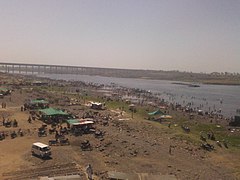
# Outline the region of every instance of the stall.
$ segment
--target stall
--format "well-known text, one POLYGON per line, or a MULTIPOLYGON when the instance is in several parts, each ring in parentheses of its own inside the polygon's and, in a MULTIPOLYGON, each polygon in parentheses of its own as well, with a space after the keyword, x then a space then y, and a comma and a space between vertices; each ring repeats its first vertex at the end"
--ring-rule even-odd
POLYGON ((72 117, 71 115, 66 112, 63 111, 58 109, 51 108, 48 108, 44 109, 40 109, 39 112, 41 117, 39 118, 42 120, 46 123, 48 124, 55 123, 55 124, 58 123, 62 122, 66 119, 68 119, 72 117))

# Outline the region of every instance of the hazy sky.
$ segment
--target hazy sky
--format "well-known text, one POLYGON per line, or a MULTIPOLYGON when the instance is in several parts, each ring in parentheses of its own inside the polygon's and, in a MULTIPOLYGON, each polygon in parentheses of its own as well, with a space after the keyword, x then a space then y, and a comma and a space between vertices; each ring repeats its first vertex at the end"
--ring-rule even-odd
POLYGON ((219 71, 240 72, 240 0, 120 0, 0 0, 0 62, 16 62, 46 64, 73 65, 100 67, 130 68, 139 69, 174 70, 200 72, 208 72, 219 71))

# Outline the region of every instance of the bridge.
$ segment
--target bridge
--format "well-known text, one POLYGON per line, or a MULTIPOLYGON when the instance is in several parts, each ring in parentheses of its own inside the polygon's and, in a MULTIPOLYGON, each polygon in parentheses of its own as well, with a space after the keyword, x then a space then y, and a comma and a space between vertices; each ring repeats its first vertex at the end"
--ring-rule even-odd
POLYGON ((117 76, 122 74, 130 70, 122 69, 100 68, 90 67, 75 66, 59 65, 53 65, 39 64, 35 64, 15 63, 8 63, 0 62, 0 70, 1 72, 10 73, 29 74, 72 74, 91 75, 99 75, 108 76, 113 75, 117 76))
MULTIPOLYGON (((140 78, 156 80, 169 80, 189 82, 196 82, 209 81, 209 77, 213 83, 214 82, 218 84, 224 84, 229 81, 233 85, 238 85, 240 84, 238 80, 240 78, 233 78, 229 79, 230 76, 226 75, 221 76, 212 74, 198 73, 185 72, 173 71, 151 70, 131 69, 104 68, 92 67, 77 66, 59 65, 35 64, 17 63, 12 63, 0 62, 0 72, 20 74, 33 74, 31 75, 38 74, 68 74, 87 75, 111 77, 130 78, 140 78), (221 83, 219 81, 219 77, 223 78, 221 83)), ((235 77, 239 77, 238 73, 235 77)))

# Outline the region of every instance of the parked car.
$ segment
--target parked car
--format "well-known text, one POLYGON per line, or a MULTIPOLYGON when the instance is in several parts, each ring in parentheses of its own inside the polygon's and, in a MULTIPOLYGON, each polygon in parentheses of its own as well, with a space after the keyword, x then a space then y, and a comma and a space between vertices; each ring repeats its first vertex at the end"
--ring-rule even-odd
POLYGON ((42 158, 49 158, 51 155, 51 150, 49 146, 45 144, 38 142, 32 144, 32 147, 31 151, 33 155, 36 155, 42 158))

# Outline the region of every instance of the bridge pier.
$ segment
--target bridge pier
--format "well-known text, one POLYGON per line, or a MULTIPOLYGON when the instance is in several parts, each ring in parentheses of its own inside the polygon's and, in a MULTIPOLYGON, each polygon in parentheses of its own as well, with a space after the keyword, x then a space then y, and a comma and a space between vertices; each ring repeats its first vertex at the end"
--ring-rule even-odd
POLYGON ((19 74, 21 74, 21 65, 19 65, 18 68, 19 74))
POLYGON ((14 65, 12 65, 12 73, 14 73, 14 65))

